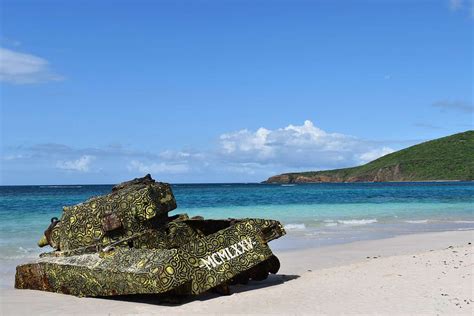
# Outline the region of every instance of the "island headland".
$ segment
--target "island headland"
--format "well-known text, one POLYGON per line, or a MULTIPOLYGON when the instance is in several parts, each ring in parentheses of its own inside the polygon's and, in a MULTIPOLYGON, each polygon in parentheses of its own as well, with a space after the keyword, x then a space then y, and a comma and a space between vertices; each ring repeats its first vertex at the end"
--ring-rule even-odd
POLYGON ((332 170, 286 173, 273 176, 262 182, 268 184, 277 183, 281 184, 296 183, 327 183, 350 182, 393 182, 416 181, 474 181, 474 130, 464 132, 421 143, 386 155, 361 166, 332 170))

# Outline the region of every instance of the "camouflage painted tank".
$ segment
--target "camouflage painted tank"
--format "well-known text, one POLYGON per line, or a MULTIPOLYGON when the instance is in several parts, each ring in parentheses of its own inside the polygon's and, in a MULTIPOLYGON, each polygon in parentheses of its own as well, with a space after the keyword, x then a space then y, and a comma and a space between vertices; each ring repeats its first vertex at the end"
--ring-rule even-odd
POLYGON ((262 280, 279 270, 280 263, 268 246, 268 242, 286 234, 279 221, 260 219, 205 220, 201 217, 189 218, 185 213, 169 217, 168 213, 176 208, 176 202, 169 184, 157 182, 148 175, 115 186, 110 194, 93 198, 74 206, 64 207, 61 219, 54 218, 38 243, 40 247, 49 245, 56 250, 41 255, 35 262, 19 265, 16 272, 15 287, 22 289, 34 289, 83 296, 104 296, 142 294, 198 294, 213 289, 225 294, 229 292, 228 284, 247 283, 249 279, 262 280))

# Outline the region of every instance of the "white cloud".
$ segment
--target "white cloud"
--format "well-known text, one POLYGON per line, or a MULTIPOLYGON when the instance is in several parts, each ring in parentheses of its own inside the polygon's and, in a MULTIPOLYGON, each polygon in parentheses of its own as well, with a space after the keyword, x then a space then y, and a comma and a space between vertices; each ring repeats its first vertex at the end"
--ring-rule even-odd
POLYGON ((463 6, 463 0, 449 0, 449 7, 452 11, 456 11, 460 10, 463 6))
POLYGON ((236 152, 245 153, 257 154, 260 158, 264 158, 272 155, 272 147, 267 143, 267 139, 270 133, 270 131, 264 128, 259 128, 255 133, 251 132, 246 129, 231 133, 220 135, 220 140, 221 148, 225 154, 232 154, 236 152))
POLYGON ((216 146, 208 150, 167 150, 151 152, 115 145, 99 147, 76 148, 61 144, 48 143, 25 146, 17 146, 6 148, 2 162, 12 170, 26 166, 33 168, 48 170, 53 166, 60 170, 67 170, 85 173, 93 171, 104 175, 139 176, 148 173, 171 182, 242 181, 260 181, 271 175, 285 172, 298 171, 321 170, 356 166, 394 151, 387 142, 381 143, 363 139, 344 134, 324 131, 308 120, 300 125, 291 124, 285 127, 272 129, 263 127, 253 130, 247 129, 226 133, 221 135, 216 146))
POLYGON ((423 128, 427 129, 438 130, 444 129, 442 127, 434 124, 421 122, 418 122, 413 125, 416 127, 423 128))
POLYGON ((184 151, 180 151, 166 150, 159 153, 158 157, 165 160, 186 161, 204 158, 205 154, 198 152, 184 151))
POLYGON ((137 171, 143 174, 150 173, 172 174, 185 173, 190 171, 190 167, 184 163, 173 163, 161 162, 157 163, 155 162, 147 164, 136 160, 134 160, 129 163, 128 167, 129 171, 137 171))
POLYGON ((369 157, 374 159, 393 150, 387 147, 380 148, 377 144, 348 135, 337 133, 329 133, 317 127, 311 121, 306 120, 303 125, 289 125, 284 128, 272 130, 261 128, 254 132, 245 129, 238 131, 221 135, 220 142, 221 159, 229 162, 252 163, 267 165, 277 165, 283 168, 327 168, 354 165, 367 161, 369 157))
POLYGON ((454 12, 462 12, 469 11, 470 17, 474 19, 474 0, 449 0, 448 3, 449 9, 454 12))
POLYGON ((359 158, 361 162, 362 163, 366 163, 386 155, 391 153, 395 151, 391 148, 387 147, 384 147, 380 148, 374 149, 360 155, 359 158))
POLYGON ((460 100, 441 100, 433 103, 432 106, 440 109, 444 111, 455 111, 464 113, 468 114, 474 112, 474 106, 468 102, 460 100))
POLYGON ((25 157, 23 154, 9 154, 11 155, 7 155, 3 156, 3 159, 7 161, 16 160, 21 159, 25 157))
POLYGON ((42 58, 29 54, 17 52, 4 48, 0 48, 0 81, 18 84, 38 83, 41 82, 62 80, 62 77, 55 74, 50 70, 48 61, 42 58))
POLYGON ((74 171, 85 172, 89 171, 90 167, 90 165, 95 158, 94 156, 86 155, 83 156, 76 160, 66 161, 57 161, 56 166, 57 168, 65 170, 70 170, 74 171))
POLYGON ((6 36, 2 36, 0 39, 0 41, 2 44, 2 46, 6 46, 15 47, 21 46, 22 43, 19 41, 15 39, 4 37, 6 36))

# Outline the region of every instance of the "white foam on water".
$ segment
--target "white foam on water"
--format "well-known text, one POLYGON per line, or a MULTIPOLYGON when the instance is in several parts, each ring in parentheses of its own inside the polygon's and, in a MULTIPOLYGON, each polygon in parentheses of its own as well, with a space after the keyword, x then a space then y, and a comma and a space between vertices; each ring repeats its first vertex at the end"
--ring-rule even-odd
POLYGON ((19 246, 19 247, 7 249, 1 249, 0 256, 0 261, 3 260, 26 259, 24 258, 36 258, 42 251, 38 248, 31 248, 19 246))
POLYGON ((33 251, 35 249, 31 248, 25 248, 20 246, 20 248, 19 246, 17 252, 24 253, 28 253, 33 251))
POLYGON ((338 225, 338 223, 333 220, 324 220, 323 223, 324 221, 324 226, 327 227, 333 227, 338 225))
POLYGON ((305 224, 299 224, 289 223, 291 224, 284 225, 284 229, 290 231, 298 231, 305 230, 306 228, 305 224))
POLYGON ((338 220, 337 223, 345 225, 350 225, 354 226, 371 224, 374 223, 378 222, 377 219, 363 219, 357 220, 353 219, 355 220, 338 220))
POLYGON ((455 223, 464 223, 469 224, 470 223, 474 223, 474 221, 466 220, 459 220, 457 221, 452 221, 455 223))
POLYGON ((404 221, 407 223, 414 224, 419 224, 428 223, 428 220, 426 219, 422 220, 408 220, 404 221))

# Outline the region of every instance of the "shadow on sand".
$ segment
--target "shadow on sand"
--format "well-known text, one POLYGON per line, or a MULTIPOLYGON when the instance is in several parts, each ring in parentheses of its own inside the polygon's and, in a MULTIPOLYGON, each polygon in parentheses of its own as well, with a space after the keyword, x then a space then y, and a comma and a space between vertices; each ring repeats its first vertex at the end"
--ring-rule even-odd
MULTIPOLYGON (((195 301, 205 301, 217 298, 223 295, 209 291, 197 296, 178 296, 156 295, 152 294, 148 295, 131 295, 111 297, 101 297, 102 299, 123 301, 141 303, 158 305, 169 306, 177 306, 189 303, 195 301)), ((233 295, 244 292, 266 288, 279 285, 299 278, 299 275, 292 275, 279 274, 275 275, 269 275, 267 279, 263 281, 249 281, 246 285, 240 284, 230 286, 231 295, 233 295)))

